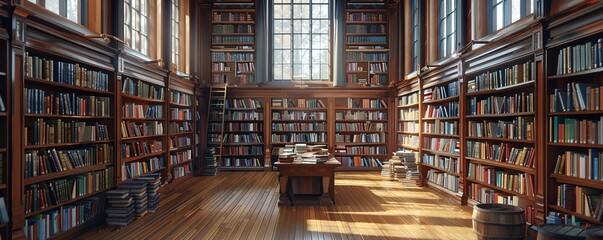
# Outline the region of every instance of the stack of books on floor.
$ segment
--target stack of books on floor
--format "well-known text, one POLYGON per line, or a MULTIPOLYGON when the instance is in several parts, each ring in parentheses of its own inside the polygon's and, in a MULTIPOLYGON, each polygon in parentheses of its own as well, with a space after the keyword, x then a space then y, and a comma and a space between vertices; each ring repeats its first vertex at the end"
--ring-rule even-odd
POLYGON ((396 173, 394 177, 400 181, 407 180, 420 181, 420 174, 418 170, 416 162, 417 156, 417 152, 407 151, 398 151, 393 153, 394 155, 390 161, 394 160, 399 160, 401 165, 397 166, 394 166, 396 173))
POLYGON ((124 189, 129 190, 132 197, 135 211, 135 217, 138 218, 143 217, 147 212, 147 181, 127 181, 118 187, 118 189, 124 189))
POLYGON ((132 222, 134 218, 134 213, 135 211, 132 197, 128 189, 116 189, 107 191, 106 195, 107 197, 108 205, 106 209, 107 216, 106 218, 106 222, 108 225, 121 226, 125 226, 132 222))
POLYGON ((404 174, 405 174, 405 169, 401 167, 401 161, 400 156, 399 156, 394 153, 387 163, 389 163, 390 179, 392 181, 399 179, 405 176, 400 176, 404 174))
POLYGON ((215 149, 213 148, 208 148, 210 149, 206 149, 204 156, 204 164, 203 175, 206 176, 213 176, 217 175, 218 170, 217 165, 215 154, 215 149))
POLYGON ((154 174, 150 174, 147 176, 142 177, 136 180, 137 181, 147 182, 147 187, 146 191, 147 195, 147 211, 150 212, 155 212, 159 205, 160 194, 158 191, 161 185, 161 175, 160 173, 156 173, 154 174))

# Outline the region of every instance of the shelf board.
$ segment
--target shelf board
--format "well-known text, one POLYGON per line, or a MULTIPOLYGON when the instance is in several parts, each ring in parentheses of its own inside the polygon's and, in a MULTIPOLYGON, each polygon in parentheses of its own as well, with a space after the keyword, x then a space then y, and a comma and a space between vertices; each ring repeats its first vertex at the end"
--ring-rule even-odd
POLYGON ((165 153, 165 151, 158 151, 160 152, 156 152, 149 154, 139 156, 131 157, 123 157, 121 160, 122 163, 127 163, 136 161, 144 159, 151 157, 159 156, 165 153))
MULTIPOLYGON (((460 193, 455 192, 451 190, 437 184, 429 181, 430 180, 426 180, 427 186, 435 190, 451 196, 459 200, 461 199, 461 196, 459 196, 460 193)), ((459 186, 460 188, 460 183, 459 186)))
POLYGON ((194 120, 190 119, 169 119, 170 122, 191 122, 194 120))
POLYGON ((436 155, 448 157, 458 158, 460 157, 459 154, 444 152, 423 148, 422 151, 427 152, 431 154, 436 155))
POLYGON ((432 121, 439 120, 457 120, 460 118, 457 116, 455 117, 433 117, 423 118, 422 120, 432 121))
POLYGON ((572 116, 591 115, 603 115, 603 110, 594 110, 590 111, 577 111, 559 112, 550 112, 549 111, 548 116, 572 116))
POLYGON ((533 140, 529 140, 513 139, 505 138, 487 137, 476 137, 466 136, 466 140, 471 140, 488 141, 507 142, 521 143, 528 144, 535 144, 535 141, 533 140))
POLYGON ((334 170, 337 171, 365 171, 376 172, 381 171, 382 168, 380 167, 362 167, 358 166, 360 167, 339 167, 334 170))
POLYGON ((603 145, 599 144, 592 144, 574 143, 559 143, 547 142, 547 145, 551 146, 562 147, 569 147, 588 148, 603 148, 603 145))
POLYGON ((348 134, 365 133, 387 133, 387 131, 384 131, 370 130, 371 131, 367 130, 350 131, 336 130, 334 131, 337 133, 348 134))
POLYGON ((212 71, 213 74, 228 73, 235 73, 235 71, 212 71))
POLYGON ((334 109, 337 110, 354 111, 376 111, 387 112, 388 110, 388 108, 354 108, 338 107, 334 109))
POLYGON ((365 120, 360 119, 356 120, 348 119, 336 119, 336 122, 360 122, 364 123, 369 122, 387 122, 387 120, 375 120, 363 119, 365 120))
POLYGON ((324 130, 288 130, 290 131, 284 130, 273 130, 270 132, 275 133, 325 133, 328 131, 324 130))
MULTIPOLYGON (((272 142, 269 144, 274 145, 293 145, 301 142, 272 142)), ((326 142, 305 142, 306 144, 313 145, 325 145, 328 143, 326 142)))
POLYGON ((0 148, 0 153, 4 153, 7 152, 7 148, 0 148))
POLYGON ((479 184, 485 187, 490 188, 491 188, 498 191, 507 193, 511 195, 513 195, 526 199, 533 201, 535 200, 534 197, 530 197, 530 196, 502 188, 494 185, 488 184, 484 182, 475 179, 469 178, 465 178, 466 181, 468 181, 479 184))
POLYGON ((259 112, 263 111, 263 108, 234 108, 230 107, 232 108, 225 108, 226 111, 261 111, 259 112))
POLYGON ((171 133, 168 135, 173 136, 178 136, 187 135, 191 135, 195 133, 193 132, 182 132, 180 133, 171 133))
POLYGON ((164 100, 154 99, 141 97, 124 93, 121 94, 122 98, 139 101, 154 103, 163 103, 166 101, 164 100))
POLYGON ((398 105, 397 108, 406 108, 419 107, 420 104, 417 102, 418 103, 413 103, 405 105, 398 105))
POLYGON ((558 181, 557 182, 583 186, 588 187, 594 188, 601 189, 603 185, 602 181, 586 179, 579 178, 565 175, 561 174, 553 174, 555 173, 551 174, 551 177, 556 179, 558 181))
POLYGON ((459 137, 458 133, 457 135, 444 134, 430 133, 423 133, 425 132, 421 133, 423 135, 435 137, 453 138, 459 138, 459 137))
POLYGON ((68 200, 57 205, 49 206, 43 209, 25 214, 23 218, 28 218, 41 213, 57 208, 70 204, 89 197, 106 191, 112 188, 108 188, 97 191, 91 193, 68 200))
POLYGON ((297 111, 312 111, 317 112, 315 111, 323 112, 328 110, 325 108, 309 108, 291 107, 272 107, 271 110, 286 111, 284 110, 297 111))
POLYGON ((122 121, 153 121, 165 121, 165 118, 138 118, 126 117, 122 117, 122 121))
POLYGON ((220 166, 219 169, 222 170, 239 170, 243 171, 260 170, 264 170, 264 167, 262 166, 220 166))
MULTIPOLYGON (((214 48, 209 50, 211 51, 209 52, 255 52, 255 49, 243 49, 225 48, 214 48)), ((220 61, 212 60, 212 62, 256 62, 253 60, 239 60, 241 61, 230 60, 220 61)))
POLYGON ((603 224, 603 222, 598 221, 598 219, 573 211, 567 209, 556 205, 551 204, 547 205, 552 209, 557 211, 560 212, 568 214, 573 215, 581 219, 583 219, 596 224, 598 225, 603 224))
POLYGON ((190 149, 194 146, 192 145, 190 145, 188 146, 174 148, 172 148, 168 151, 172 152, 185 150, 190 149))
POLYGON ((367 143, 369 142, 335 142, 336 145, 356 146, 376 146, 387 145, 387 143, 385 142, 367 143))
POLYGON ((170 168, 173 168, 179 166, 184 165, 188 163, 191 163, 192 161, 192 159, 188 159, 190 160, 186 160, 175 164, 171 162, 170 163, 170 168))
POLYGON ((596 68, 583 71, 565 74, 550 76, 549 75, 548 79, 561 79, 574 77, 587 75, 596 73, 600 73, 603 72, 603 68, 599 67, 600 68, 596 68))
POLYGON ((346 45, 351 46, 365 46, 382 45, 386 45, 389 43, 385 42, 351 42, 346 42, 346 45))
POLYGON ((76 175, 88 172, 96 171, 105 169, 109 166, 114 164, 108 163, 106 164, 101 164, 76 168, 68 170, 50 173, 45 174, 29 178, 24 178, 24 185, 29 185, 50 180, 54 179, 61 178, 68 176, 76 175))
POLYGON ((29 77, 25 77, 25 80, 28 82, 41 84, 54 87, 66 88, 83 92, 93 93, 97 94, 108 95, 114 95, 114 93, 113 92, 98 90, 90 88, 82 87, 74 85, 67 84, 55 82, 47 80, 38 79, 29 77))
POLYGON ((443 168, 428 164, 421 163, 421 166, 424 166, 433 169, 450 174, 455 176, 460 177, 460 173, 452 172, 454 171, 447 170, 443 168))
POLYGON ((238 45, 251 46, 256 44, 253 42, 212 42, 212 45, 225 46, 240 46, 238 45))
POLYGON ((110 140, 100 140, 98 141, 91 141, 72 143, 67 143, 47 144, 46 144, 25 145, 24 149, 31 149, 50 148, 56 148, 69 147, 85 145, 101 144, 106 143, 112 143, 112 141, 110 140))
POLYGON ((170 105, 173 106, 177 106, 182 107, 189 108, 193 105, 191 104, 176 103, 170 102, 170 105))
POLYGON ((192 173, 189 169, 189 172, 186 172, 184 176, 181 176, 174 179, 169 180, 169 183, 175 185, 181 184, 179 182, 185 181, 191 177, 192 177, 191 173, 192 173))
POLYGON ((153 138, 165 137, 167 135, 163 134, 161 135, 150 135, 146 136, 130 137, 124 137, 120 139, 123 141, 128 141, 137 140, 153 138))
POLYGON ((489 114, 469 115, 464 116, 468 119, 472 119, 489 118, 496 118, 509 117, 528 116, 533 116, 536 114, 533 112, 525 112, 521 113, 516 113, 496 114, 489 114))
POLYGON ((7 184, 3 183, 1 184, 0 185, 0 190, 6 189, 7 188, 7 184))
POLYGON ((68 115, 48 114, 40 114, 27 113, 26 112, 25 117, 47 118, 60 118, 79 119, 96 119, 100 120, 113 119, 113 117, 109 116, 76 116, 68 115))
POLYGON ((289 120, 275 119, 270 120, 273 122, 302 122, 306 123, 311 122, 325 122, 328 120, 324 119, 320 120, 321 119, 305 120, 289 120))
POLYGON ((468 92, 464 95, 468 97, 486 95, 492 95, 496 93, 513 91, 518 90, 524 89, 527 87, 533 87, 535 86, 535 82, 534 80, 530 80, 530 81, 508 86, 495 88, 493 89, 483 90, 472 92, 468 92))
POLYGON ((417 122, 420 120, 418 119, 399 119, 398 122, 417 122))
MULTIPOLYGON (((261 133, 265 132, 261 130, 253 131, 226 131, 225 129, 224 133, 256 133, 263 132, 261 133)), ((221 131, 207 131, 210 133, 221 133, 221 131)))
POLYGON ((0 117, 6 117, 7 115, 7 113, 5 112, 0 112, 0 117))
POLYGON ((478 163, 484 165, 509 169, 534 175, 536 174, 536 169, 519 165, 511 164, 504 162, 500 162, 493 160, 480 159, 471 157, 466 157, 466 159, 471 161, 472 162, 478 163))
POLYGON ((435 104, 447 102, 453 101, 457 100, 457 102, 459 98, 458 94, 457 96, 453 96, 445 98, 438 99, 432 100, 427 100, 422 103, 424 104, 435 104))
POLYGON ((408 145, 404 144, 399 144, 398 147, 400 147, 413 150, 418 151, 419 151, 419 147, 417 146, 408 145))

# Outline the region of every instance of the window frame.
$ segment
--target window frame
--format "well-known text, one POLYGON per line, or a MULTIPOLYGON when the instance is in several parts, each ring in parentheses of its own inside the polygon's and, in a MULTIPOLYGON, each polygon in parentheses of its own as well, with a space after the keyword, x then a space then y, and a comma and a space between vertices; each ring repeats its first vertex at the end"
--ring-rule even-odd
POLYGON ((460 19, 459 14, 459 0, 439 0, 438 3, 437 15, 438 27, 437 42, 438 40, 438 58, 441 59, 448 57, 452 55, 458 51, 458 44, 460 36, 459 33, 461 27, 459 23, 460 19), (454 8, 449 7, 454 3, 454 8), (450 9, 454 9, 451 12, 450 9))
POLYGON ((171 0, 170 26, 171 32, 170 30, 171 44, 170 49, 171 59, 171 63, 176 66, 172 66, 176 69, 174 70, 179 70, 180 66, 181 56, 182 51, 181 46, 181 42, 182 38, 181 33, 182 33, 181 28, 181 9, 182 3, 178 0, 171 0), (175 47, 176 42, 178 47, 175 47), (176 34, 175 29, 177 29, 177 33, 176 34), (173 14, 177 12, 179 14, 173 14))
POLYGON ((411 19, 410 23, 412 48, 411 49, 411 73, 419 70, 416 66, 421 64, 421 31, 421 0, 410 0, 410 5, 411 19))
MULTIPOLYGON (((152 38, 151 25, 154 20, 151 9, 151 0, 125 0, 123 1, 124 17, 124 29, 123 27, 124 40, 128 45, 131 49, 144 55, 151 57, 152 55, 152 38), (132 23, 136 21, 135 17, 142 18, 142 16, 145 16, 147 20, 145 27, 146 27, 146 35, 140 34, 141 30, 142 32, 142 22, 140 22, 140 27, 141 29, 135 30, 132 23), (139 37, 145 37, 146 43, 146 52, 142 52, 143 43, 141 40, 140 46, 136 46, 134 36, 135 31, 139 33, 139 37), (142 14, 142 10, 134 8, 131 4, 135 1, 140 1, 138 2, 146 1, 146 16, 142 14), (131 23, 126 23, 127 20, 126 13, 129 9, 130 13, 129 18, 131 23), (140 14, 134 15, 133 9, 140 14), (129 32, 126 32, 126 28, 130 30, 129 32)), ((143 4, 138 4, 141 6, 143 4)))
POLYGON ((46 0, 26 0, 30 3, 35 4, 41 7, 70 21, 79 24, 83 26, 88 26, 88 2, 85 0, 74 0, 78 3, 77 12, 77 21, 68 18, 68 0, 64 1, 59 0, 57 1, 59 5, 58 8, 58 13, 53 11, 46 6, 46 0))
MULTIPOLYGON (((287 3, 276 3, 271 0, 270 29, 272 35, 269 39, 271 61, 273 66, 270 71, 272 76, 271 82, 279 83, 292 82, 315 83, 324 83, 333 82, 331 65, 333 56, 332 56, 333 18, 331 11, 333 0, 326 0, 326 4, 322 0, 307 0, 307 2, 299 2, 291 1, 287 3), (297 64, 294 60, 296 50, 307 50, 309 54, 308 70, 309 72, 308 78, 301 79, 295 77, 295 65, 303 66, 303 63, 297 64), (317 79, 313 77, 313 66, 317 64, 312 62, 313 51, 326 51, 327 55, 327 62, 318 63, 319 66, 325 65, 327 70, 325 78, 317 79), (277 75, 275 69, 277 65, 276 58, 276 51, 289 51, 289 63, 280 62, 277 66, 284 66, 289 65, 291 74, 290 78, 276 78, 277 75), (292 30, 286 33, 282 32, 278 33, 275 32, 275 20, 289 20, 291 23, 290 28, 292 30), (308 35, 310 39, 308 48, 295 48, 295 35, 308 35), (290 6, 290 18, 275 18, 275 6, 290 6), (313 18, 313 5, 325 5, 327 9, 327 18, 313 18), (290 48, 277 48, 275 45, 275 36, 290 36, 290 48), (308 6, 309 18, 294 18, 295 6, 305 5, 308 6), (322 21, 327 21, 328 29, 326 33, 313 33, 313 21, 322 21), (309 32, 295 32, 295 20, 308 21, 308 28, 309 32), (316 36, 326 37, 328 41, 325 48, 314 48, 313 39, 316 36)), ((324 76, 320 72, 319 76, 324 76)))
POLYGON ((523 1, 519 1, 519 17, 516 21, 512 21, 512 0, 487 0, 486 6, 487 32, 488 34, 493 33, 500 30, 505 28, 513 23, 518 21, 526 17, 534 12, 534 0, 523 1), (497 30, 498 16, 496 9, 500 4, 502 7, 502 11, 503 15, 502 20, 502 26, 497 30))

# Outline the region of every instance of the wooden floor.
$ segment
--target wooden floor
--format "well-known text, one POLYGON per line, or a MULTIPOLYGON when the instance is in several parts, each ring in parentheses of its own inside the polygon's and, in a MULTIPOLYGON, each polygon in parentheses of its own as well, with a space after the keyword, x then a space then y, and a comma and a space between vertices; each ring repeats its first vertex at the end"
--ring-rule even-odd
POLYGON ((276 172, 221 172, 217 177, 198 177, 190 179, 170 193, 162 195, 159 211, 150 213, 121 229, 100 226, 77 237, 81 239, 475 239, 471 226, 471 210, 441 197, 430 190, 426 190, 416 187, 409 183, 392 182, 376 173, 356 173, 352 172, 338 173, 335 180, 336 204, 329 207, 307 206, 277 207, 278 185, 276 172))

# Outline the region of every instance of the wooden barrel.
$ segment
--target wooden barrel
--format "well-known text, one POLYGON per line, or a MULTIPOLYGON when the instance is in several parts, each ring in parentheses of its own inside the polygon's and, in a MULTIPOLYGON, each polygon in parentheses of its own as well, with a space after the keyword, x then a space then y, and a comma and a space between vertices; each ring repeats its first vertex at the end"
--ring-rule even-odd
POLYGON ((586 229, 583 227, 570 225, 556 224, 543 224, 538 227, 538 235, 537 240, 585 240, 586 233, 586 229))
POLYGON ((601 226, 591 226, 586 228, 586 239, 589 240, 603 240, 603 227, 601 226))
POLYGON ((522 208, 515 206, 503 204, 476 204, 474 208, 472 217, 473 221, 473 230, 476 234, 478 239, 525 239, 525 225, 526 227, 524 211, 522 208))

